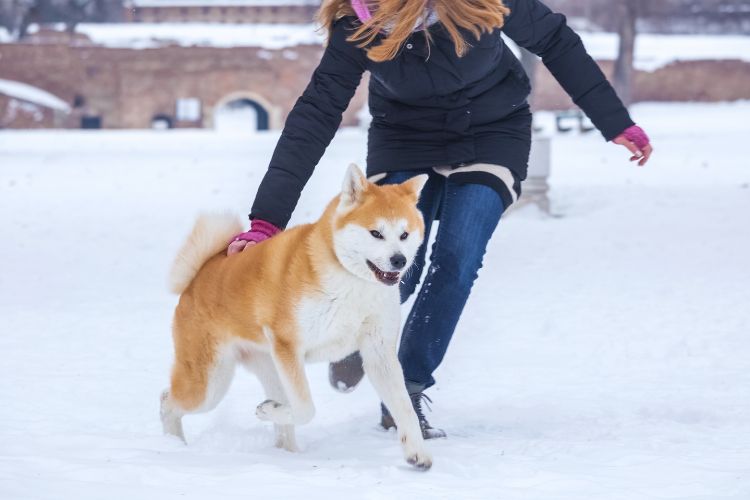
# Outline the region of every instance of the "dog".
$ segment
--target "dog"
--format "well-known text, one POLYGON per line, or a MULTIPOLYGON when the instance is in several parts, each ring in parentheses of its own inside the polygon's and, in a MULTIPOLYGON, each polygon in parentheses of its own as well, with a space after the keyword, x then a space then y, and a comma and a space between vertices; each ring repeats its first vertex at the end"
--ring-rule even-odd
POLYGON ((413 261, 424 236, 424 222, 416 204, 428 175, 419 175, 401 184, 379 186, 368 181, 356 165, 348 166, 341 193, 330 202, 318 222, 289 229, 232 257, 225 254, 228 240, 243 229, 238 220, 228 215, 202 215, 176 258, 170 276, 171 290, 181 295, 173 319, 174 360, 170 387, 161 395, 161 419, 165 433, 184 439, 182 416, 212 410, 224 397, 239 363, 259 377, 267 399, 256 407, 257 418, 274 423, 276 446, 291 451, 297 451, 294 426, 310 422, 315 412, 303 363, 339 360, 358 350, 362 355, 364 369, 378 394, 393 415, 406 462, 425 471, 432 465, 403 377, 397 354, 400 314, 398 283, 413 261))

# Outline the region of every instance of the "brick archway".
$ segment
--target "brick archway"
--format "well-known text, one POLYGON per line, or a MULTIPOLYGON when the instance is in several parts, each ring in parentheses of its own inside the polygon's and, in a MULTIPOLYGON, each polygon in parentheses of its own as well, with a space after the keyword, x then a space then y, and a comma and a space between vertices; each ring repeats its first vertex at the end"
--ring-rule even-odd
POLYGON ((242 101, 249 102, 256 110, 258 118, 258 130, 276 129, 281 128, 281 110, 264 97, 252 91, 236 91, 228 94, 218 100, 204 116, 204 122, 203 124, 205 128, 214 128, 215 124, 215 113, 224 106, 236 101, 242 101))

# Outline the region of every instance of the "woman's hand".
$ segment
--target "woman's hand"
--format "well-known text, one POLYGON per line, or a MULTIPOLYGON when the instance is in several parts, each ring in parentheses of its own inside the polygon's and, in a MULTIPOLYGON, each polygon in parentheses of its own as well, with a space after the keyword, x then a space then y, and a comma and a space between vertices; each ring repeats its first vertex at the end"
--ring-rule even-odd
POLYGON ((635 124, 627 129, 613 140, 613 143, 625 146, 633 155, 629 161, 638 161, 638 166, 644 166, 648 161, 653 151, 653 148, 650 143, 650 139, 643 129, 635 124))
POLYGON ((266 221, 259 219, 254 219, 251 223, 251 229, 234 237, 228 247, 227 252, 228 256, 241 252, 246 248, 253 246, 281 232, 281 229, 266 221))

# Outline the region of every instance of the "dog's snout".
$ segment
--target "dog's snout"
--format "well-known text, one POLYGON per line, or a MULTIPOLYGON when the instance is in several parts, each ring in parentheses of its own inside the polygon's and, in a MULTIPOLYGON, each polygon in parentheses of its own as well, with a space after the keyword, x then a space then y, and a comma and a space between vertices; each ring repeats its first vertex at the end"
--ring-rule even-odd
POLYGON ((406 257, 402 254, 400 253, 396 253, 398 254, 394 254, 390 259, 390 262, 394 269, 400 270, 401 269, 406 265, 406 257))

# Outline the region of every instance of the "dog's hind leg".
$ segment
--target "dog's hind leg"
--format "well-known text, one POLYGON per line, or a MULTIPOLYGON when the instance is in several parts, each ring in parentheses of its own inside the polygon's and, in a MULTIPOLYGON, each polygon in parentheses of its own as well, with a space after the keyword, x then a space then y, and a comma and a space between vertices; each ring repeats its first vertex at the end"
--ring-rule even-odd
MULTIPOLYGON (((276 401, 283 404, 288 405, 288 400, 286 396, 272 359, 269 354, 260 352, 245 352, 240 358, 243 364, 246 368, 257 376, 263 387, 267 399, 276 401)), ((295 437, 294 425, 288 425, 274 424, 275 434, 275 446, 293 452, 298 450, 295 437)))
POLYGON ((169 389, 167 389, 162 392, 160 399, 160 416, 164 434, 173 435, 185 442, 185 439, 181 420, 184 413, 171 399, 169 389))
POLYGON ((262 420, 268 420, 281 425, 302 425, 311 421, 315 413, 315 409, 311 396, 304 368, 304 355, 287 342, 276 338, 270 328, 264 327, 264 332, 271 346, 270 352, 274 367, 287 401, 286 404, 270 399, 260 404, 256 410, 256 415, 262 420))
POLYGON ((176 356, 172 371, 170 388, 161 395, 161 416, 164 432, 185 440, 181 420, 186 414, 210 411, 222 400, 232 381, 236 361, 234 352, 231 348, 217 344, 212 337, 184 330, 178 330, 178 320, 176 317, 174 335, 176 356))

